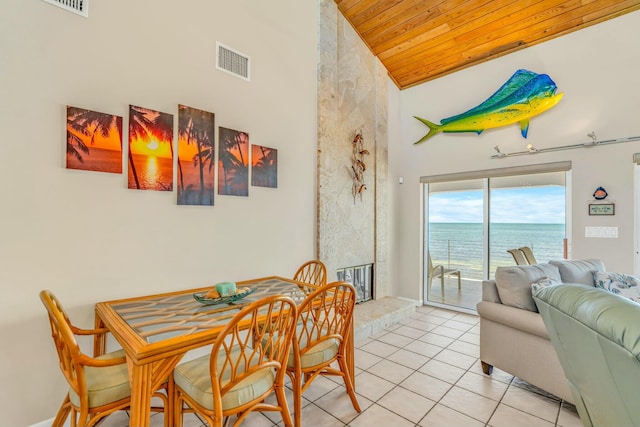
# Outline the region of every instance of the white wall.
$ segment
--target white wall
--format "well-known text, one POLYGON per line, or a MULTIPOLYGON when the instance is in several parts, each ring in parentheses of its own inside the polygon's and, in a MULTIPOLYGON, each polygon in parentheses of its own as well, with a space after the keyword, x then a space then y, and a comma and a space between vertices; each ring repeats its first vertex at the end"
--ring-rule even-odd
POLYGON ((46 287, 58 295, 76 323, 89 328, 93 323, 93 304, 98 301, 201 286, 225 280, 238 280, 267 275, 292 275, 299 264, 314 256, 315 210, 317 26, 317 2, 233 0, 175 2, 110 0, 91 2, 88 20, 40 1, 7 0, 0 15, 0 120, 3 133, 0 155, 2 213, 0 224, 0 283, 4 297, 0 317, 0 382, 3 386, 1 425, 28 425, 54 416, 65 390, 38 292, 46 287), (123 116, 126 130, 129 103, 174 114, 176 121, 178 103, 214 112, 217 125, 248 132, 252 143, 278 148, 278 189, 250 187, 248 197, 216 196, 215 207, 176 206, 176 193, 127 190, 127 176, 65 169, 65 105, 70 105, 123 116), (252 57, 251 83, 215 70, 216 40, 252 57))
POLYGON ((390 170, 405 177, 405 184, 398 186, 398 204, 394 204, 394 227, 399 290, 398 295, 418 299, 421 294, 420 280, 421 216, 419 177, 431 175, 566 160, 572 160, 572 258, 602 258, 610 271, 634 272, 634 203, 632 154, 640 151, 640 142, 636 142, 502 159, 490 159, 497 144, 504 153, 523 151, 527 142, 539 149, 586 142, 588 132, 595 131, 600 141, 640 135, 638 70, 640 61, 640 12, 635 12, 467 69, 401 92, 401 142, 391 146, 390 170), (489 130, 479 136, 475 134, 439 134, 419 146, 412 145, 426 133, 427 128, 412 117, 419 116, 437 123, 443 118, 464 112, 485 100, 519 68, 550 75, 564 95, 563 100, 554 108, 531 120, 528 138, 522 139, 518 125, 489 130), (616 203, 616 215, 608 217, 587 216, 587 206, 597 186, 603 186, 609 193, 609 200, 616 203), (619 228, 619 239, 584 238, 584 226, 614 226, 619 228))

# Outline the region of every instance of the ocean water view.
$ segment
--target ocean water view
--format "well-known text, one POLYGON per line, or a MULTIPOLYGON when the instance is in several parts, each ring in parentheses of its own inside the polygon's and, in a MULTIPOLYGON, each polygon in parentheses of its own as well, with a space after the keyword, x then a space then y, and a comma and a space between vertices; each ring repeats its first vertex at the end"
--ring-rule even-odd
MULTIPOLYGON (((565 224, 513 223, 492 223, 489 228, 489 241, 490 277, 494 277, 495 267, 500 266, 515 265, 513 258, 506 250, 525 246, 531 247, 538 262, 546 262, 550 260, 563 259, 563 247, 565 235, 565 224)), ((431 222, 429 226, 429 249, 434 265, 441 264, 447 268, 459 269, 463 278, 484 280, 483 267, 483 223, 443 223, 431 222)))
MULTIPOLYGON (((135 165, 140 189, 148 190, 173 191, 173 159, 161 157, 133 154, 133 161, 135 165)), ((128 165, 128 188, 137 188, 131 167, 132 166, 128 165)))
POLYGON ((79 160, 67 153, 66 159, 67 163, 67 168, 72 169, 88 170, 112 173, 122 173, 122 166, 123 162, 122 155, 122 151, 89 147, 89 153, 82 153, 82 161, 79 160))

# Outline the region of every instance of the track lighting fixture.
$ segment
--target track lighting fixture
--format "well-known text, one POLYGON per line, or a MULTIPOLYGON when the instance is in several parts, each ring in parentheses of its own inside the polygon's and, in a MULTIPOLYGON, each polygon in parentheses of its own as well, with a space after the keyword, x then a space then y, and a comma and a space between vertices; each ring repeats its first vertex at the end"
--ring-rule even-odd
POLYGON ((588 148, 592 147, 625 142, 636 141, 640 140, 640 136, 622 138, 600 141, 598 141, 595 131, 593 131, 586 135, 592 140, 583 143, 539 149, 535 147, 530 143, 526 145, 526 151, 515 152, 511 153, 503 153, 498 146, 493 147, 496 153, 490 157, 493 159, 504 158, 514 156, 527 155, 555 151, 579 148, 588 148))

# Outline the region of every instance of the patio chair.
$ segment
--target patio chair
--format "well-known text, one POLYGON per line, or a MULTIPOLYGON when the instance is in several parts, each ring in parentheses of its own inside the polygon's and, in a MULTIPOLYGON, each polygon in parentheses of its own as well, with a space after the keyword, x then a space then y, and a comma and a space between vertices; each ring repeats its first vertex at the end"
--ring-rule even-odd
POLYGON ((301 427, 301 408, 302 396, 311 383, 319 376, 340 376, 344 382, 347 393, 355 410, 360 414, 361 410, 356 396, 353 383, 347 363, 348 339, 354 339, 348 335, 353 321, 353 313, 355 306, 356 292, 353 286, 346 282, 333 282, 317 289, 308 295, 306 299, 300 304, 297 324, 293 347, 287 366, 287 374, 291 377, 294 402, 294 418, 296 427, 301 427))
POLYGON ((461 274, 459 270, 453 269, 448 269, 441 265, 435 265, 434 267, 430 254, 428 254, 429 270, 428 278, 429 284, 429 289, 431 286, 431 284, 434 278, 440 278, 441 286, 441 294, 443 298, 445 294, 444 287, 444 282, 445 276, 457 276, 458 286, 458 290, 461 290, 461 274))
POLYGON ((537 261, 535 257, 531 248, 527 246, 523 246, 525 247, 520 247, 519 249, 523 254, 528 264, 531 265, 537 264, 537 261))
POLYGON ((292 427, 292 422, 286 400, 284 383, 287 361, 296 326, 297 308, 292 298, 281 295, 272 295, 258 300, 244 307, 228 322, 215 341, 210 355, 206 355, 177 366, 174 371, 175 389, 175 426, 182 426, 183 412, 194 412, 201 417, 212 427, 222 427, 226 417, 237 415, 234 426, 241 424, 247 415, 254 411, 280 411, 285 426, 292 427), (266 404, 265 399, 274 392, 277 404, 266 404))
MULTIPOLYGON (((62 305, 52 292, 44 290, 40 292, 40 298, 48 313, 54 343, 58 354, 60 367, 70 387, 51 427, 62 427, 70 413, 72 417, 71 426, 87 427, 97 425, 107 416, 117 411, 128 409, 130 405, 130 384, 124 351, 120 350, 93 358, 81 352, 75 337, 77 335, 95 335, 107 333, 107 328, 89 330, 78 328, 72 325, 62 305)), ((167 410, 164 420, 165 427, 170 425, 169 387, 166 382, 163 387, 167 393, 153 393, 157 397, 161 397, 165 407, 151 408, 156 412, 167 410)))
POLYGON ((517 265, 529 265, 529 263, 525 257, 525 255, 521 249, 519 248, 515 248, 517 249, 510 249, 506 251, 511 254, 515 261, 517 265))

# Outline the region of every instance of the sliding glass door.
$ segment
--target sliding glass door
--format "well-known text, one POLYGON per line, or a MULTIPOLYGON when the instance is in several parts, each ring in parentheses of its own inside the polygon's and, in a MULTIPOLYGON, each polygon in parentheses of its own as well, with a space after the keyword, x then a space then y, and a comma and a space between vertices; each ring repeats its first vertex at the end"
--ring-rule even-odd
POLYGON ((427 264, 427 293, 429 301, 446 302, 454 302, 463 307, 472 307, 477 302, 480 288, 478 285, 484 277, 484 232, 483 228, 484 184, 483 180, 470 180, 451 183, 436 183, 429 185, 427 220, 428 238, 428 256, 431 262, 427 264), (474 292, 459 292, 453 285, 457 286, 456 271, 460 273, 462 291, 462 281, 475 281, 474 292))
POLYGON ((489 178, 490 193, 489 258, 490 264, 489 277, 494 277, 496 266, 514 265, 515 261, 509 250, 524 247, 531 248, 537 262, 546 262, 550 260, 563 258, 565 237, 565 172, 491 178, 489 178))
POLYGON ((562 163, 562 170, 557 171, 544 169, 530 173, 532 167, 512 168, 508 170, 483 171, 484 177, 471 179, 455 179, 468 177, 470 173, 425 178, 424 265, 425 302, 473 311, 481 299, 482 281, 494 277, 497 266, 516 265, 516 259, 507 251, 527 246, 532 251, 537 262, 563 258, 566 250, 566 164, 562 163))

